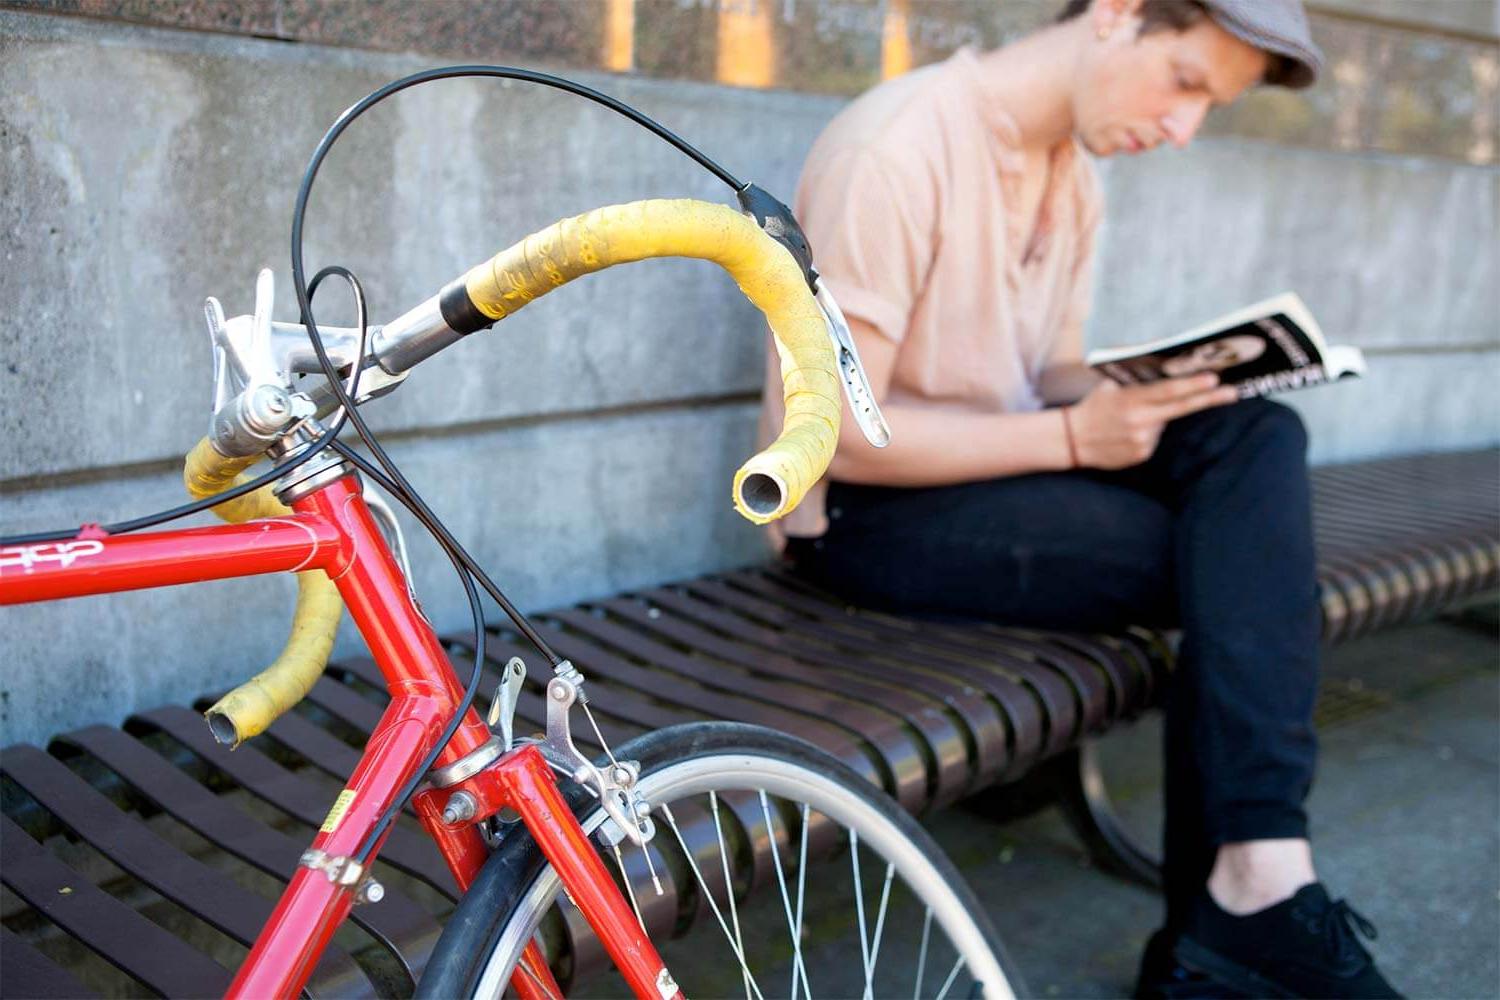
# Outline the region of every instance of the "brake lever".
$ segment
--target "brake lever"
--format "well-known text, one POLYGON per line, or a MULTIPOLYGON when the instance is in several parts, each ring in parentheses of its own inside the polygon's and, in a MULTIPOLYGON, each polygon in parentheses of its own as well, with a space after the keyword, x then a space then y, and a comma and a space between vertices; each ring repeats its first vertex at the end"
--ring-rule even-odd
POLYGON ((876 448, 885 448, 890 442, 890 430, 876 400, 873 390, 863 366, 846 320, 833 295, 822 281, 817 281, 815 298, 823 314, 828 332, 834 348, 843 388, 856 423, 867 441, 876 448))
POLYGON ((820 307, 835 354, 841 382, 852 413, 865 439, 874 447, 883 448, 890 443, 890 431, 877 402, 845 318, 835 299, 821 280, 813 263, 810 244, 790 208, 757 185, 749 184, 737 192, 742 211, 755 220, 761 229, 783 246, 791 254, 820 307))

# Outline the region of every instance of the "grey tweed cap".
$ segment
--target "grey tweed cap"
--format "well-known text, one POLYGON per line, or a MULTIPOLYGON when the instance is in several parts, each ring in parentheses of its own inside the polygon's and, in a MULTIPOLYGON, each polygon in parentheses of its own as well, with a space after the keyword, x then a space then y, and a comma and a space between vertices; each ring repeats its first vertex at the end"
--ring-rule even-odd
POLYGON ((1324 61, 1322 52, 1312 40, 1308 21, 1301 0, 1199 0, 1216 23, 1230 34, 1270 54, 1272 58, 1264 82, 1293 88, 1305 88, 1315 81, 1324 61))

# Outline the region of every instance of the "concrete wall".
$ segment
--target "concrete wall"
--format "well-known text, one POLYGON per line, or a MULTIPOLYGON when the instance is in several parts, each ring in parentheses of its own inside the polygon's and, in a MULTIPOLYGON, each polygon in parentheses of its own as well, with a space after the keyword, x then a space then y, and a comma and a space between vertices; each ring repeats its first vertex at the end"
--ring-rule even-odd
POLYGON ((1333 11, 1367 17, 1378 17, 1439 28, 1478 34, 1500 35, 1500 3, 1495 0, 1308 0, 1307 5, 1315 11, 1333 11))
POLYGON ((1096 299, 1088 339, 1096 346, 1126 344, 1181 330, 1284 290, 1296 290, 1307 303, 1331 343, 1353 343, 1367 352, 1367 378, 1289 394, 1280 398, 1302 412, 1312 431, 1312 459, 1320 463, 1431 449, 1478 448, 1500 438, 1500 239, 1500 169, 1381 154, 1338 154, 1223 138, 1199 141, 1187 151, 1111 161, 1103 165, 1110 207, 1096 271, 1096 299))
MULTIPOLYGON (((256 269, 278 268, 281 319, 295 316, 286 266, 292 198, 319 135, 343 108, 385 81, 429 63, 406 57, 0 12, 0 398, 0 533, 125 518, 181 503, 180 457, 206 431, 211 374, 201 301, 213 293, 231 314, 250 310, 256 269)), ((582 281, 424 366, 397 394, 366 410, 432 504, 520 606, 533 609, 754 560, 763 552, 758 533, 729 510, 731 472, 751 452, 763 333, 756 314, 724 274, 704 262, 647 262, 582 281)), ((309 267, 342 262, 363 278, 375 317, 389 318, 522 234, 596 205, 659 195, 726 200, 731 193, 683 156, 624 120, 573 97, 492 82, 454 82, 421 89, 370 113, 330 157, 315 190, 307 227, 309 267)), ((266 579, 7 609, 3 613, 0 745, 232 683, 264 665, 284 637, 293 591, 290 580, 266 579)), ((806 147, 840 100, 599 77, 588 78, 678 129, 716 157, 774 190, 790 191, 806 147)), ((465 625, 468 611, 446 561, 415 532, 418 590, 439 626, 465 625)), ((330 288, 328 322, 348 321, 330 288)))
MULTIPOLYGON (((0 533, 127 518, 179 502, 178 459, 205 430, 210 374, 200 303, 213 293, 232 314, 249 310, 255 269, 279 269, 283 319, 294 315, 285 270, 291 201, 306 158, 328 121, 360 95, 428 59, 0 11, 0 533)), ((728 510, 729 474, 751 447, 761 348, 759 322, 728 280, 706 264, 654 262, 587 279, 423 367, 397 395, 367 409, 413 480, 519 605, 532 609, 742 563, 762 552, 758 535, 728 510)), ((1094 341, 1111 344, 1156 336, 1289 286, 1302 292, 1334 340, 1360 343, 1373 352, 1369 381, 1286 397, 1308 413, 1321 459, 1493 443, 1500 435, 1495 222, 1500 172, 1438 161, 1302 152, 1235 139, 1212 139, 1187 152, 1106 165, 1112 212, 1101 255, 1094 341)), ((578 100, 519 86, 454 81, 403 95, 357 125, 326 164, 308 221, 308 264, 345 263, 364 279, 375 317, 389 317, 488 253, 559 217, 609 202, 654 196, 728 197, 720 184, 636 128, 578 100)), ((0 611, 0 746, 229 684, 258 668, 277 650, 290 611, 291 581, 265 578, 0 611)), ((790 192, 804 151, 841 99, 578 74, 652 113, 735 170, 777 192, 790 192)), ((463 627, 468 614, 445 561, 413 532, 418 592, 439 627, 463 627)), ((338 289, 330 289, 325 320, 341 322, 338 289)))

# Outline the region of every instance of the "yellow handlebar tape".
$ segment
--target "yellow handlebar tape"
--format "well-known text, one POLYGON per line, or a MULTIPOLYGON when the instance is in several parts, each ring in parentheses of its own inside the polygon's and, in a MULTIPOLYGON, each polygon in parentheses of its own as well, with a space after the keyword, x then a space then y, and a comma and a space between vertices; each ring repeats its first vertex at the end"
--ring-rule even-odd
MULTIPOLYGON (((467 273, 452 291, 464 291, 456 303, 445 289, 444 312, 465 333, 511 315, 526 304, 577 277, 623 262, 666 256, 694 257, 720 264, 769 321, 780 359, 786 415, 779 438, 739 468, 733 482, 734 507, 751 522, 764 524, 791 511, 826 470, 837 443, 841 410, 836 360, 820 311, 792 255, 747 217, 726 206, 691 200, 651 200, 602 208, 561 221, 522 240, 467 273)), ((307 693, 325 668, 343 606, 336 588, 321 570, 299 573, 299 597, 291 634, 282 653, 270 667, 217 702, 205 714, 218 741, 235 746, 261 732, 307 693)), ((245 480, 244 471, 260 457, 226 458, 205 437, 187 457, 183 480, 190 494, 201 499, 245 480)), ((221 518, 232 523, 290 513, 267 488, 212 508, 221 518)))
POLYGON ((791 254, 746 216, 724 205, 684 199, 644 201, 605 207, 555 223, 517 243, 467 272, 461 282, 472 308, 492 322, 504 319, 535 299, 580 276, 621 263, 655 257, 678 256, 706 259, 722 266, 769 321, 780 358, 786 414, 781 434, 771 445, 742 465, 733 479, 734 508, 754 523, 763 524, 789 513, 827 469, 837 443, 841 410, 836 360, 821 312, 791 254))
MULTIPOLYGON (((222 744, 235 746, 267 729, 273 721, 302 699, 325 670, 343 608, 336 586, 321 569, 297 573, 299 592, 291 632, 282 652, 270 666, 220 699, 204 713, 215 737, 222 744)), ((205 437, 187 456, 183 479, 188 492, 196 498, 210 496, 248 479, 245 470, 260 457, 224 458, 205 437)), ((291 511, 274 496, 269 486, 212 508, 216 515, 232 524, 259 518, 290 515, 291 511)))

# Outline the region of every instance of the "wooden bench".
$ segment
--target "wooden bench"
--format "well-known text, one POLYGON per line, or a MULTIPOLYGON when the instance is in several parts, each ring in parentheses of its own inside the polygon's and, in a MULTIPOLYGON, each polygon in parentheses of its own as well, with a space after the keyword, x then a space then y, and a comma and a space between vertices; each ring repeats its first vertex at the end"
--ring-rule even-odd
MULTIPOLYGON (((775 726, 821 745, 919 813, 1022 778, 1046 761, 1079 832, 1116 868, 1150 882, 1155 860, 1115 826, 1099 776, 1092 738, 1156 705, 1171 658, 1171 637, 1143 630, 1109 636, 923 622, 853 608, 773 568, 759 567, 695 579, 537 615, 545 635, 589 677, 593 707, 612 743, 659 726, 713 717, 775 726)), ((0 754, 4 798, 0 996, 75 996, 120 988, 178 995, 220 994, 349 771, 385 700, 378 672, 367 658, 333 664, 303 705, 251 744, 231 754, 215 744, 195 708, 171 706, 137 714, 120 727, 93 726, 58 736, 45 748, 15 745, 0 754)), ((1500 453, 1485 451, 1397 459, 1318 469, 1314 485, 1326 638, 1332 643, 1434 614, 1490 594, 1500 585, 1500 453)), ((397 827, 383 854, 385 901, 358 910, 314 975, 317 996, 408 993, 457 894, 434 849, 415 828, 397 827)), ((500 628, 489 639, 490 691, 509 655, 529 655, 514 635, 500 628)), ((518 732, 540 729, 544 710, 538 686, 520 699, 518 732)), ((585 968, 599 957, 586 935, 577 935, 574 958, 585 968)), ((474 637, 453 634, 444 638, 460 665, 474 637)))

